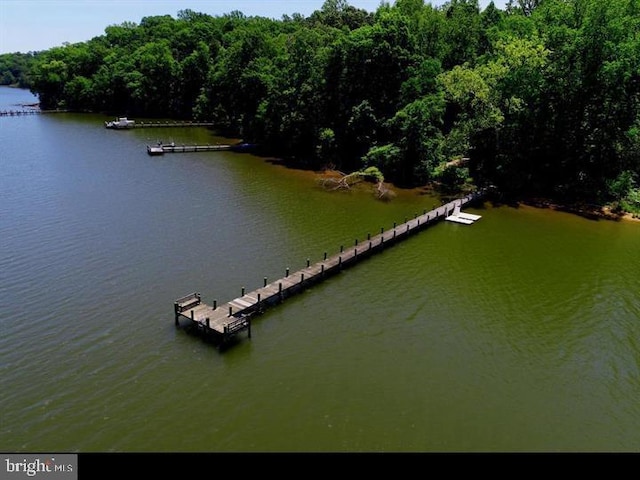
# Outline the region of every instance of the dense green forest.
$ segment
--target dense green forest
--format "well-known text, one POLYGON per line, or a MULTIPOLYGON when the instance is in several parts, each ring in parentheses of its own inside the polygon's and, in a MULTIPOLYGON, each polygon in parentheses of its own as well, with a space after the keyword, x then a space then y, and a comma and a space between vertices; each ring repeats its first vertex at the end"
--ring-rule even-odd
POLYGON ((375 167, 397 186, 415 186, 435 182, 455 187, 472 178, 476 185, 493 183, 503 194, 517 198, 538 196, 566 202, 609 202, 626 210, 640 212, 640 0, 511 0, 503 11, 492 3, 482 10, 476 0, 452 0, 439 8, 422 0, 383 1, 374 13, 355 8, 343 0, 330 0, 308 17, 297 14, 276 19, 249 17, 238 11, 215 17, 187 9, 167 16, 144 17, 137 23, 107 26, 103 36, 33 54, 0 55, 2 82, 21 82, 39 96, 42 108, 65 108, 119 115, 214 120, 221 131, 260 145, 267 153, 288 159, 302 167, 320 168, 330 165, 347 172, 375 167))

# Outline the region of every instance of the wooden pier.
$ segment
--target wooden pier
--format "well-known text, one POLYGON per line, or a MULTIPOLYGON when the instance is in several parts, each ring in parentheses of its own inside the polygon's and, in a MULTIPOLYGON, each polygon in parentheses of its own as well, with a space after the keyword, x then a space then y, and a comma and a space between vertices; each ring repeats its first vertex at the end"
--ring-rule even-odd
MULTIPOLYGON (((210 305, 202 301, 201 294, 196 292, 177 299, 174 303, 175 324, 180 327, 180 317, 189 320, 191 325, 207 337, 211 337, 221 345, 225 345, 239 332, 246 330, 251 338, 251 318, 255 315, 318 282, 384 249, 437 222, 450 216, 464 206, 479 199, 484 195, 484 191, 480 190, 415 217, 388 230, 381 229, 380 233, 374 236, 368 235, 364 241, 355 240, 355 244, 347 248, 341 246, 339 252, 327 257, 326 251, 323 259, 312 263, 307 258, 306 267, 294 272, 287 270, 284 277, 269 283, 265 276, 262 287, 247 293, 242 289, 241 296, 221 305, 215 301, 210 305)), ((473 216, 477 221, 480 216, 473 216)))
POLYGON ((11 117, 15 116, 34 115, 38 114, 57 113, 65 113, 69 111, 65 110, 42 110, 35 108, 31 109, 25 110, 4 110, 0 111, 0 117, 7 116, 11 117))
POLYGON ((147 153, 152 156, 157 155, 162 155, 166 153, 205 152, 216 151, 221 151, 228 150, 238 152, 245 152, 256 148, 256 145, 247 143, 203 145, 176 145, 175 143, 167 144, 160 143, 156 145, 147 145, 147 153))
POLYGON ((203 122, 195 121, 138 121, 130 120, 126 117, 121 117, 111 121, 105 121, 104 123, 106 128, 117 130, 126 130, 138 128, 161 128, 194 127, 212 127, 216 125, 212 122, 202 121, 203 122))
POLYGON ((148 128, 171 127, 211 127, 216 125, 212 122, 201 122, 191 121, 175 122, 167 121, 163 122, 157 121, 159 122, 136 122, 132 128, 148 128))
POLYGON ((230 150, 234 147, 231 145, 220 144, 210 145, 180 145, 170 144, 168 145, 160 144, 155 146, 147 145, 147 153, 150 155, 162 155, 165 153, 174 153, 197 152, 204 152, 215 151, 230 150))

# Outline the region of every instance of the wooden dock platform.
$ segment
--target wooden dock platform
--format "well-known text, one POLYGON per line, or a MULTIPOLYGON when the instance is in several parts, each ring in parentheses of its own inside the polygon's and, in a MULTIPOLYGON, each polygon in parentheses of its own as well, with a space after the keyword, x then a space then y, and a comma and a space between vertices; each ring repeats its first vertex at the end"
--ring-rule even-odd
POLYGON ((242 289, 241 296, 221 305, 215 301, 210 305, 202 301, 201 294, 196 292, 177 299, 174 303, 175 325, 180 326, 180 318, 188 319, 197 330, 207 336, 212 336, 219 344, 224 345, 238 333, 247 329, 249 338, 251 337, 251 318, 272 306, 318 282, 372 255, 449 216, 464 206, 479 199, 484 195, 484 191, 480 190, 415 217, 388 230, 381 229, 380 233, 374 236, 368 235, 364 241, 355 240, 354 245, 348 248, 340 247, 340 251, 330 256, 325 253, 323 259, 312 263, 308 259, 305 267, 294 272, 287 270, 284 277, 271 282, 265 277, 262 287, 247 293, 242 289))

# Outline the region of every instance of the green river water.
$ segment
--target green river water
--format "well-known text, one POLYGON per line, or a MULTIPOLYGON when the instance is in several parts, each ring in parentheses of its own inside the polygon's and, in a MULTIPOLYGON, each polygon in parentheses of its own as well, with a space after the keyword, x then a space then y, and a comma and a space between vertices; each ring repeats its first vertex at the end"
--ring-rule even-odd
MULTIPOLYGON (((101 115, 59 113, 0 118, 0 272, 0 359, 1 399, 0 450, 14 452, 491 452, 640 452, 640 222, 592 220, 551 210, 483 204, 466 210, 483 216, 472 226, 441 222, 286 301, 253 320, 251 339, 242 333, 237 344, 224 352, 173 324, 173 300, 197 290, 206 302, 225 302, 262 285, 263 278, 276 279, 338 249, 432 207, 441 200, 418 191, 401 192, 390 202, 377 201, 368 191, 330 193, 317 186, 316 173, 293 170, 255 155, 224 152, 147 155, 145 146, 158 140, 189 144, 227 142, 204 128, 105 130, 101 115)), ((28 91, 0 88, 2 110, 34 100, 28 91)))

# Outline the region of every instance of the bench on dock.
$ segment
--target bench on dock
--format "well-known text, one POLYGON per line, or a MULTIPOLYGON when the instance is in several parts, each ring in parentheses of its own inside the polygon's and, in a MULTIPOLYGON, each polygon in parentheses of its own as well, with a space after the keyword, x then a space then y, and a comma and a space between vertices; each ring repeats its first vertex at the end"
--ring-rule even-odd
POLYGON ((181 313, 194 307, 200 305, 201 301, 201 294, 196 292, 195 292, 178 299, 174 302, 175 313, 181 313))

